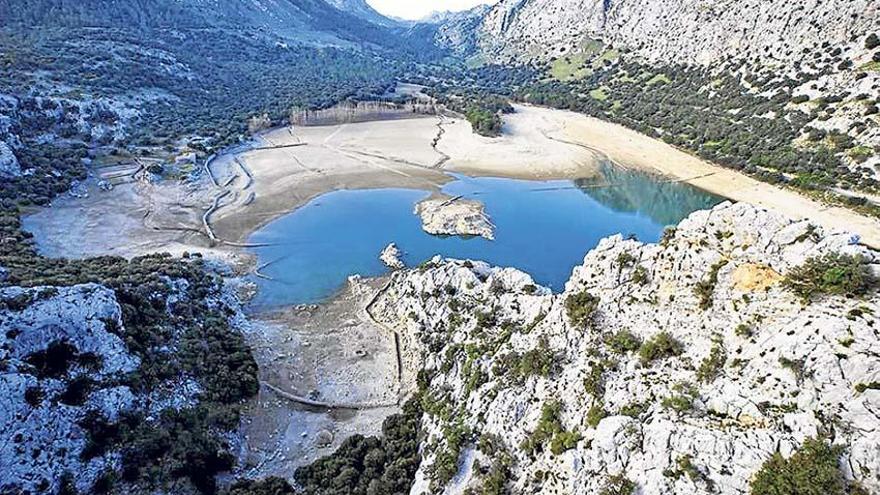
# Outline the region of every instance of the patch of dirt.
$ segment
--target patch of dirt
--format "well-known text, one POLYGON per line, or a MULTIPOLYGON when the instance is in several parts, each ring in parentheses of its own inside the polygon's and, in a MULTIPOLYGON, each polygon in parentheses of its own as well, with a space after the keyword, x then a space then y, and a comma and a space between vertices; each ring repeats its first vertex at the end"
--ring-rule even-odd
POLYGON ((747 263, 737 266, 732 273, 732 277, 734 288, 743 292, 757 292, 764 291, 782 281, 782 275, 766 265, 751 263, 747 263))

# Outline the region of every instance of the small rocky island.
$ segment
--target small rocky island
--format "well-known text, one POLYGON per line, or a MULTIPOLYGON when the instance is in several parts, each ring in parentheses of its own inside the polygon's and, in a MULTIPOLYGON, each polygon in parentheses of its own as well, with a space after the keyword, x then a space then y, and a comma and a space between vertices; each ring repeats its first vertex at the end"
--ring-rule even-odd
POLYGON ((485 212, 483 203, 458 196, 453 197, 448 195, 441 194, 432 196, 416 204, 414 213, 420 216, 422 222, 423 230, 433 235, 479 236, 490 240, 494 240, 494 226, 485 212))

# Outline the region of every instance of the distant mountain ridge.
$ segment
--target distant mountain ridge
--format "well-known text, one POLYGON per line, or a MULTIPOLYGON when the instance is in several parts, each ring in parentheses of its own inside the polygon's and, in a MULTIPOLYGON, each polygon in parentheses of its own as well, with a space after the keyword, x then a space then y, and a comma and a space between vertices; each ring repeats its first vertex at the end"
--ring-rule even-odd
POLYGON ((315 33, 334 36, 341 40, 357 43, 373 43, 386 47, 396 42, 394 33, 387 28, 395 23, 375 12, 362 0, 331 0, 333 4, 320 0, 126 0, 122 1, 100 0, 34 0, 23 4, 15 0, 0 0, 0 27, 24 27, 43 26, 66 27, 106 27, 140 29, 171 28, 181 29, 226 27, 232 29, 252 28, 267 33, 296 40, 313 40, 315 33))

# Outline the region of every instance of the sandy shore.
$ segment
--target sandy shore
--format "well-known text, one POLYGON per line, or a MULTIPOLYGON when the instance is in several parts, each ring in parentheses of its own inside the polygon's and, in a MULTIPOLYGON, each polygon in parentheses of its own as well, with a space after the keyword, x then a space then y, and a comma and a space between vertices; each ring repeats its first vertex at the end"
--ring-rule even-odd
POLYGON ((25 220, 28 229, 35 233, 43 252, 52 256, 134 255, 154 251, 220 248, 220 255, 237 255, 250 234, 268 222, 291 211, 323 193, 339 189, 406 188, 437 192, 452 178, 447 172, 530 179, 584 178, 594 176, 603 160, 609 159, 622 166, 655 172, 731 199, 759 205, 796 218, 807 218, 827 228, 858 233, 865 244, 880 248, 880 222, 839 207, 831 207, 786 190, 709 163, 662 142, 617 125, 571 112, 519 105, 514 114, 505 116, 504 136, 492 139, 474 135, 465 120, 432 116, 316 127, 279 128, 259 135, 252 147, 223 155, 210 164, 211 175, 186 188, 172 180, 156 184, 128 184, 108 192, 96 191, 86 200, 60 199, 52 209, 43 210, 25 220))
POLYGON ((560 124, 559 130, 549 131, 548 136, 599 151, 619 165, 655 172, 690 184, 712 193, 737 201, 746 202, 779 212, 796 219, 806 218, 828 229, 859 234, 863 243, 874 248, 880 248, 880 222, 842 207, 829 206, 789 190, 756 180, 732 170, 707 162, 656 139, 651 138, 621 126, 572 112, 542 109, 531 107, 517 107, 518 111, 545 115, 545 119, 560 124))
POLYGON ((470 125, 463 119, 429 117, 313 127, 281 128, 260 135, 256 148, 237 155, 220 157, 212 166, 220 183, 242 174, 242 165, 252 177, 252 181, 234 180, 230 185, 231 193, 212 217, 212 223, 218 238, 238 243, 245 242, 249 234, 271 220, 298 207, 323 193, 339 189, 410 188, 436 192, 452 178, 446 172, 458 172, 476 175, 539 179, 584 178, 597 174, 600 157, 592 151, 556 141, 544 134, 545 129, 562 129, 541 111, 525 110, 506 119, 504 137, 486 138, 472 134, 470 125))

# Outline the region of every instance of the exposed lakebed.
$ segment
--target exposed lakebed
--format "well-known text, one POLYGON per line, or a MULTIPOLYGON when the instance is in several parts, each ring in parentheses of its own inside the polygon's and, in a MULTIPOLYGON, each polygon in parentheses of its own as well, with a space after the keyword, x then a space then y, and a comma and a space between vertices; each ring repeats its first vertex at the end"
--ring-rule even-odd
POLYGON ((253 304, 259 307, 318 302, 338 291, 349 275, 376 276, 388 271, 377 256, 388 243, 393 242, 404 252, 403 261, 411 267, 435 256, 482 260, 494 265, 515 267, 531 274, 537 282, 556 291, 561 290, 573 267, 581 262, 585 253, 604 237, 618 233, 651 242, 658 240, 665 226, 676 223, 693 211, 710 207, 720 202, 721 198, 682 183, 666 181, 658 177, 608 165, 598 179, 538 181, 458 176, 442 189, 445 194, 482 201, 496 229, 495 239, 432 236, 424 232, 419 218, 413 212, 414 205, 430 194, 424 191, 405 189, 341 190, 322 195, 293 212, 277 219, 253 234, 249 241, 268 245, 254 249, 262 266, 261 273, 271 279, 259 279, 260 290, 253 304))

